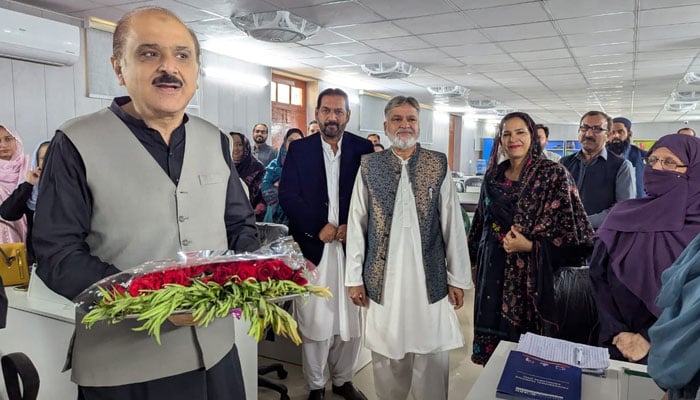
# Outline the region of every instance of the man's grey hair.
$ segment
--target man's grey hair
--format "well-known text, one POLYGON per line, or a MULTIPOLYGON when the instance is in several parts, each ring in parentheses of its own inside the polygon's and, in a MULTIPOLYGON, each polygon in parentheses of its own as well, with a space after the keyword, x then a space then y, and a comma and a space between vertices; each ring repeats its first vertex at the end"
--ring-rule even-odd
POLYGON ((418 101, 414 97, 408 96, 409 97, 403 96, 396 96, 389 101, 385 107, 384 111, 385 117, 388 115, 389 111, 395 108, 403 105, 408 104, 415 108, 418 113, 420 113, 420 106, 418 101))

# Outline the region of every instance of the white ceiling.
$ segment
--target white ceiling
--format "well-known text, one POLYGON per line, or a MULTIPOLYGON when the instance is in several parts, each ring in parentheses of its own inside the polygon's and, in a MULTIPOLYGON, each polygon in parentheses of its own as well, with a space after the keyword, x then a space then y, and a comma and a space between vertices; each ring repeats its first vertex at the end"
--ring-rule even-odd
POLYGON ((681 80, 687 71, 700 72, 700 0, 334 0, 26 0, 20 2, 78 17, 96 17, 116 21, 126 10, 147 5, 163 6, 175 12, 197 32, 204 47, 252 62, 345 86, 378 91, 392 95, 399 94, 412 95, 427 103, 433 102, 425 87, 436 84, 458 84, 471 89, 470 99, 497 99, 503 108, 529 112, 536 120, 551 123, 577 123, 581 114, 593 109, 603 110, 614 116, 623 115, 636 122, 700 120, 700 109, 687 113, 664 112, 664 104, 671 101, 673 90, 694 90, 681 80), (288 10, 324 27, 317 35, 296 44, 272 44, 248 38, 228 20, 234 12, 288 10), (418 71, 408 79, 394 80, 372 79, 362 73, 361 63, 404 61, 417 67, 418 71))

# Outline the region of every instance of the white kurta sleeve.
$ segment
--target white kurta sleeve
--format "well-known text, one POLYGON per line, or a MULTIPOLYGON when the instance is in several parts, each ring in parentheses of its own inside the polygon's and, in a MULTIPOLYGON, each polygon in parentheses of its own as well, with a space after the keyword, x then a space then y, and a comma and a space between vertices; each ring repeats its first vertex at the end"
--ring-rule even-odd
POLYGON ((365 249, 368 215, 368 196, 367 189, 362 179, 360 170, 358 171, 354 185, 351 199, 347 226, 345 287, 350 287, 363 285, 362 272, 365 255, 365 249))
POLYGON ((448 171, 440 189, 440 213, 442 233, 445 244, 448 280, 449 285, 465 289, 470 289, 474 287, 471 276, 471 266, 468 251, 466 234, 461 212, 461 207, 459 203, 450 172, 448 171))

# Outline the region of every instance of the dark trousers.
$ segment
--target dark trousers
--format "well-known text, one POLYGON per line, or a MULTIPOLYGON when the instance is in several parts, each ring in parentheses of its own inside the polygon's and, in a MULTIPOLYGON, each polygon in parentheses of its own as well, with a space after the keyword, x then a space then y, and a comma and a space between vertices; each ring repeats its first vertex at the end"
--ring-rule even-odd
POLYGON ((202 369, 188 372, 147 382, 107 387, 90 387, 78 386, 78 400, 245 400, 246 397, 240 362, 236 345, 222 360, 209 370, 202 369))

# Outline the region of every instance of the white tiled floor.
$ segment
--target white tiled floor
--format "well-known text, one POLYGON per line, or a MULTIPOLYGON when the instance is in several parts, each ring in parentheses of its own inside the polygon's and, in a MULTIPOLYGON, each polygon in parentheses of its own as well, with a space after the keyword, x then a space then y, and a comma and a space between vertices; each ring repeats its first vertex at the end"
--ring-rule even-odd
MULTIPOLYGON (((465 294, 465 306, 457 312, 465 339, 465 346, 450 352, 450 379, 449 400, 463 400, 482 370, 482 367, 474 364, 470 361, 471 351, 471 343, 473 335, 473 303, 474 289, 465 294)), ((292 400, 305 400, 308 395, 304 387, 303 375, 300 366, 285 363, 285 368, 289 373, 288 377, 280 382, 286 385, 292 400)), ((356 375, 353 381, 357 388, 363 391, 369 400, 377 400, 374 390, 374 384, 371 365, 367 365, 356 375)), ((258 392, 258 400, 279 400, 279 395, 275 392, 261 387, 258 392)), ((334 400, 343 398, 331 394, 329 383, 325 399, 334 400)), ((262 366, 276 361, 260 357, 259 362, 262 366)), ((272 373, 269 378, 277 378, 272 373)), ((430 400, 428 399, 415 399, 419 400, 430 400)))

